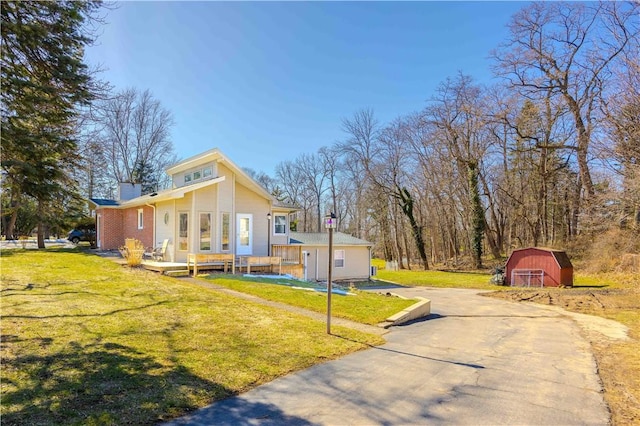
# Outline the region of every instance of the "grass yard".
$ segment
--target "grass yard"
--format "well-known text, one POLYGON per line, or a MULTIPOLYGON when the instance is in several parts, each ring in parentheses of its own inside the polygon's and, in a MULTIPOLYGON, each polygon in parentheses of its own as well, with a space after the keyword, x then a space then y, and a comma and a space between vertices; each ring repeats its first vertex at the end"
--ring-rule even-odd
MULTIPOLYGON (((378 267, 376 279, 405 285, 422 286, 445 288, 467 288, 500 291, 510 289, 507 287, 494 285, 489 283, 491 277, 490 273, 428 270, 407 270, 389 271, 384 269, 385 261, 378 259, 373 259, 372 264, 378 267)), ((633 285, 634 277, 629 274, 620 273, 596 274, 584 274, 577 271, 574 275, 574 287, 596 287, 625 288, 633 285)))
POLYGON ((493 290, 499 290, 505 287, 490 284, 489 283, 491 275, 483 273, 455 272, 448 272, 433 270, 406 270, 390 271, 383 269, 379 269, 375 278, 379 280, 392 282, 405 285, 424 286, 446 288, 467 288, 493 290))
POLYGON ((241 392, 293 371, 383 342, 382 338, 335 326, 332 335, 326 335, 326 324, 145 271, 126 268, 105 259, 75 250, 16 250, 3 250, 0 260, 2 304, 1 318, 2 392, 2 425, 43 424, 151 424, 175 417, 219 399, 241 392))
MULTIPOLYGON (((234 290, 256 296, 268 300, 284 303, 322 313, 326 313, 327 307, 327 294, 296 289, 283 285, 275 284, 263 279, 246 278, 228 275, 212 274, 206 278, 218 285, 234 290)), ((356 290, 349 290, 357 296, 348 296, 332 294, 332 316, 339 317, 367 324, 374 325, 384 321, 388 317, 415 303, 417 301, 385 296, 356 290)), ((286 282, 285 278, 277 281, 286 282)), ((301 285, 297 281, 293 285, 301 285)))

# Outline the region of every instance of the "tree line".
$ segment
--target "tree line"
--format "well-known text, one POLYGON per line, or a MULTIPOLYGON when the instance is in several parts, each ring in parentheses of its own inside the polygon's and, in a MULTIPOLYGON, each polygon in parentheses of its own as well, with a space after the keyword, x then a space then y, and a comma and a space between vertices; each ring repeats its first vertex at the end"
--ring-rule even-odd
POLYGON ((84 50, 96 40, 97 31, 104 22, 103 13, 111 8, 100 1, 77 2, 73 1, 44 2, 3 1, 1 5, 2 31, 1 71, 2 147, 0 154, 2 174, 2 234, 9 238, 29 234, 37 227, 38 246, 43 249, 45 235, 65 232, 77 223, 88 224, 86 198, 114 198, 118 182, 141 183, 144 194, 166 186, 165 167, 176 161, 170 136, 173 117, 149 91, 132 88, 116 91, 110 84, 99 79, 99 69, 90 69, 84 62, 84 50))
POLYGON ((341 231, 376 242, 377 256, 399 260, 403 267, 410 267, 409 260, 417 260, 426 270, 432 262, 451 264, 469 263, 479 269, 487 253, 497 260, 518 246, 562 246, 582 235, 595 235, 615 226, 640 231, 640 88, 638 4, 617 2, 583 3, 554 2, 529 4, 513 16, 509 24, 510 37, 491 53, 493 71, 501 82, 491 86, 479 85, 471 76, 461 72, 441 82, 424 109, 399 117, 388 123, 378 122, 372 109, 364 109, 343 120, 344 140, 278 165, 273 178, 262 175, 263 184, 284 201, 301 206, 297 230, 321 232, 321 217, 331 210, 337 214, 341 231))

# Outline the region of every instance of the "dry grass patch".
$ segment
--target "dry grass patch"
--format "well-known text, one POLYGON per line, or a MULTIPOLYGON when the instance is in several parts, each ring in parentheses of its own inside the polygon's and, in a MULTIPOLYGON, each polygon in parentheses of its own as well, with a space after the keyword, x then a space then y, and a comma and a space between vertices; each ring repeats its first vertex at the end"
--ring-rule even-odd
POLYGON ((333 332, 348 339, 326 335, 324 323, 243 300, 149 272, 122 267, 110 261, 74 250, 4 250, 0 259, 2 291, 2 424, 151 424, 177 416, 216 400, 241 392, 293 371, 382 342, 381 338, 338 327, 333 332))

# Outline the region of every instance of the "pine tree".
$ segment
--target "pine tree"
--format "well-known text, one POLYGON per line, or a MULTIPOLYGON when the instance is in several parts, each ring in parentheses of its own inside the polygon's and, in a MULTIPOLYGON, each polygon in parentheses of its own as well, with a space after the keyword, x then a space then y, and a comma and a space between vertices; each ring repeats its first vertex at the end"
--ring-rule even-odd
POLYGON ((38 221, 38 248, 44 248, 44 229, 49 219, 52 206, 59 200, 78 197, 76 183, 69 174, 69 170, 77 165, 79 160, 74 128, 77 106, 90 102, 93 96, 91 75, 83 59, 84 47, 92 41, 85 27, 100 6, 100 1, 72 2, 68 1, 48 2, 2 1, 1 9, 2 54, 1 58, 2 110, 2 143, 1 166, 11 189, 18 192, 14 198, 20 200, 26 196, 36 200, 38 221))

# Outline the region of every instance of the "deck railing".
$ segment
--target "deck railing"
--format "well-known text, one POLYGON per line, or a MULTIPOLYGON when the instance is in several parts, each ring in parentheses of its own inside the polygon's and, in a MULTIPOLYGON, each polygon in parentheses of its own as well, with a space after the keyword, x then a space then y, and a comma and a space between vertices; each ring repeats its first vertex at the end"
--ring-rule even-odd
POLYGON ((271 256, 282 257, 282 263, 293 264, 302 264, 302 246, 280 245, 272 245, 271 256))

